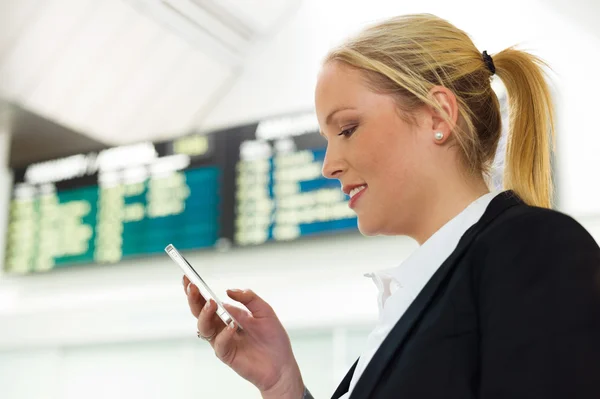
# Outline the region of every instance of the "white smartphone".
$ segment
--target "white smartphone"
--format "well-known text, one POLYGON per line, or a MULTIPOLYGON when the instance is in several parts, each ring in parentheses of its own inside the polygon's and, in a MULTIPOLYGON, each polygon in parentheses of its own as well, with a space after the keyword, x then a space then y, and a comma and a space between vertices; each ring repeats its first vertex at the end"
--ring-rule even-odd
POLYGON ((222 303, 210 288, 191 265, 179 252, 171 243, 165 249, 166 252, 176 264, 177 263, 187 277, 199 290, 205 300, 213 299, 217 305, 217 314, 226 325, 229 325, 233 320, 240 331, 243 330, 241 326, 225 308, 222 303))

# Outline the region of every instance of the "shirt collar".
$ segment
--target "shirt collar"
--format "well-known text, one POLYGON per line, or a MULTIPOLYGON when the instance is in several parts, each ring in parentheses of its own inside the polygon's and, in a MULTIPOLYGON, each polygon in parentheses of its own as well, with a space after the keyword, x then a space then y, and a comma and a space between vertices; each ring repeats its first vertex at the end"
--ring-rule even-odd
POLYGON ((403 294, 412 300, 416 297, 423 287, 435 272, 452 253, 455 249, 464 233, 482 217, 488 205, 498 193, 492 192, 480 197, 474 201, 461 212, 438 230, 424 243, 418 248, 403 262, 399 266, 374 272, 364 275, 373 279, 379 291, 379 303, 380 311, 382 310, 386 300, 400 288, 402 288, 403 294))

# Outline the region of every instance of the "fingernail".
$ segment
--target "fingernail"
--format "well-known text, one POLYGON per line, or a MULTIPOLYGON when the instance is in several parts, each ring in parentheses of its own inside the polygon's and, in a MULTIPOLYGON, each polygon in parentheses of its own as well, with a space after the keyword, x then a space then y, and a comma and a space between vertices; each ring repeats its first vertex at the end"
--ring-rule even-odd
POLYGON ((191 291, 191 289, 192 283, 189 283, 187 287, 187 294, 190 295, 191 291))
POLYGON ((244 291, 240 289, 229 289, 229 291, 236 293, 240 293, 244 291))
POLYGON ((207 301, 206 302, 204 307, 207 311, 209 309, 211 305, 211 301, 209 300, 207 301))
POLYGON ((228 329, 232 330, 235 329, 235 322, 231 321, 228 326, 228 329))

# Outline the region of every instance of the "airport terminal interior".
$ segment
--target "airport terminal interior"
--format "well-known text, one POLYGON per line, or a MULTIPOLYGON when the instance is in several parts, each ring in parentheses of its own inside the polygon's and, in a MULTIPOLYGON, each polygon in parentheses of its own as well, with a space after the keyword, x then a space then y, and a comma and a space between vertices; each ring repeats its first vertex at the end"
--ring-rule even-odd
MULTIPOLYGON (((339 182, 321 175, 328 143, 319 132, 313 94, 322 62, 328 51, 365 26, 396 15, 431 12, 468 31, 478 49, 494 53, 515 45, 542 57, 551 67, 551 87, 556 107, 556 151, 552 160, 556 208, 572 216, 600 242, 600 138, 594 117, 598 112, 600 49, 600 2, 593 0, 506 0, 502 2, 456 1, 337 0, 0 0, 0 399, 116 399, 261 398, 260 391, 217 359, 211 346, 197 337, 196 320, 188 308, 181 270, 164 250, 170 243, 176 247, 220 299, 227 301, 226 289, 251 289, 270 303, 288 332, 305 384, 316 398, 328 398, 362 351, 378 316, 377 288, 367 274, 400 265, 419 245, 409 237, 363 236, 339 182)), ((502 190, 503 152, 500 145, 492 176, 491 189, 502 190)), ((505 124, 509 117, 505 88, 497 78, 492 83, 501 105, 505 124)))

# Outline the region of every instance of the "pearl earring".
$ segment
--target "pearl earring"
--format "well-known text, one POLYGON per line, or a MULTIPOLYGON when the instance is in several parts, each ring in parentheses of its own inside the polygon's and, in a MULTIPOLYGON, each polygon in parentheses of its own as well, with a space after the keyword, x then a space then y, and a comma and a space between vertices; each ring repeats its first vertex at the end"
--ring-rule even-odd
POLYGON ((444 138, 444 134, 441 132, 436 132, 434 136, 437 141, 439 141, 443 139, 444 138))

